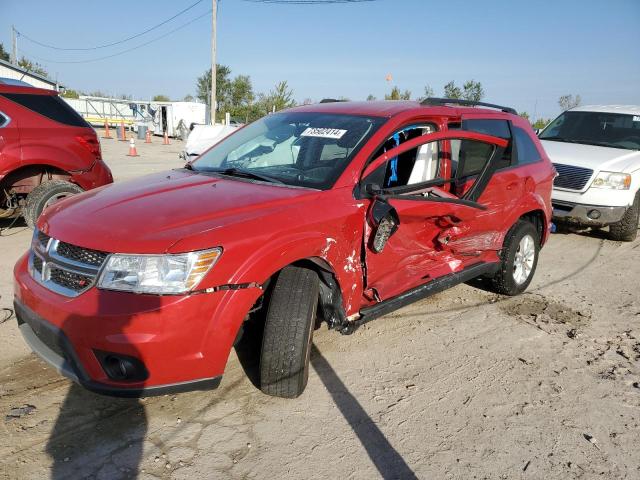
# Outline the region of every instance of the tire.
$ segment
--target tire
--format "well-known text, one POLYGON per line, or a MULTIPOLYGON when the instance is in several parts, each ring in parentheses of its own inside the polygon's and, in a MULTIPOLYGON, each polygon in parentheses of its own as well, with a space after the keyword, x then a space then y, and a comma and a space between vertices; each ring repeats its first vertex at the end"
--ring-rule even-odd
POLYGON ((275 283, 270 298, 265 322, 260 361, 260 389, 268 395, 286 398, 295 398, 302 394, 307 384, 313 332, 315 325, 319 291, 319 278, 315 272, 305 268, 290 266, 282 270, 275 283))
POLYGON ((640 189, 636 194, 633 204, 625 213, 621 221, 614 224, 610 225, 610 239, 617 241, 624 241, 628 242, 636 239, 638 230, 640 215, 640 189))
POLYGON ((493 292, 504 295, 514 296, 524 292, 531 282, 535 273, 537 265, 540 247, 540 239, 538 231, 532 223, 520 220, 511 229, 506 236, 501 255, 502 260, 498 271, 491 280, 489 288, 493 292), (520 253, 525 237, 529 237, 531 244, 533 257, 529 265, 530 269, 524 278, 516 274, 517 270, 516 258, 520 253))
POLYGON ((27 197, 26 205, 23 211, 23 216, 28 226, 33 229, 39 217, 45 208, 58 200, 68 196, 83 192, 79 186, 63 180, 52 180, 43 183, 32 190, 27 197))

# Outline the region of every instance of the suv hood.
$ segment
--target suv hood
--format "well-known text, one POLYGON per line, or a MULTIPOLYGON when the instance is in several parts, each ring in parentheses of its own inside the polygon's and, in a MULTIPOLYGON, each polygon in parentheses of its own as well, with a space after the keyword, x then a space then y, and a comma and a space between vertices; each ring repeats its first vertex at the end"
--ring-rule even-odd
POLYGON ((591 169, 597 172, 601 170, 629 173, 640 168, 640 151, 622 149, 564 142, 545 140, 540 140, 543 146, 550 159, 553 163, 557 163, 583 167, 591 169))
MULTIPOLYGON (((194 173, 186 170, 179 170, 151 175, 89 191, 61 201, 45 211, 38 223, 39 228, 52 237, 75 245, 112 253, 164 253, 181 240, 229 225, 268 216, 270 212, 295 207, 300 197, 316 197, 320 192, 313 190, 292 188, 194 173)), ((212 234, 212 243, 201 248, 213 247, 220 235, 212 234)))

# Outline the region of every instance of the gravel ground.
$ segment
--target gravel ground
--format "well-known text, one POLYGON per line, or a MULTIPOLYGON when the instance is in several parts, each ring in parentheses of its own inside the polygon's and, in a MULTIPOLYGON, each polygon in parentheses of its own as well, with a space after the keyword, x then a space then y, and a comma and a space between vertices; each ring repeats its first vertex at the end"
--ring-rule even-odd
MULTIPOLYGON (((0 414, 0 478, 221 478, 382 478, 505 479, 640 478, 640 295, 636 282, 640 275, 640 241, 624 244, 606 240, 604 234, 555 234, 543 251, 535 280, 526 295, 509 299, 463 285, 379 319, 347 337, 323 329, 316 331, 311 374, 306 392, 295 401, 265 397, 253 386, 236 354, 232 354, 220 389, 132 401, 98 396, 71 384, 29 353, 12 320, 0 325, 0 414)), ((128 145, 114 141, 103 142, 104 155, 118 181, 145 173, 179 166, 180 142, 164 148, 156 138, 153 145, 138 144, 139 158, 124 157, 128 145)), ((0 307, 11 307, 11 267, 29 244, 30 234, 22 225, 5 230, 0 240, 0 307)))

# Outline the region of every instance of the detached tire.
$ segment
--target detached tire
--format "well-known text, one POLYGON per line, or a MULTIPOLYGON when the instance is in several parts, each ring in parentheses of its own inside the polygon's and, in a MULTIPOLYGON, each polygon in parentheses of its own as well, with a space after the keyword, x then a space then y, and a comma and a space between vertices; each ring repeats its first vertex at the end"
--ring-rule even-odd
POLYGON ((502 260, 499 270, 491 280, 490 289, 495 292, 504 295, 514 296, 524 292, 531 282, 536 270, 540 246, 539 234, 532 223, 521 220, 514 225, 506 236, 501 256, 502 260))
POLYGON ((263 337, 260 365, 260 378, 261 390, 268 395, 286 398, 295 398, 302 394, 307 384, 309 369, 309 361, 319 293, 319 280, 317 274, 311 270, 290 265, 281 271, 274 285, 268 307, 263 337))
POLYGON ((617 241, 632 241, 636 239, 639 224, 640 214, 640 189, 636 194, 633 204, 625 213, 621 221, 617 223, 610 225, 610 239, 617 241))
POLYGON ((26 205, 23 211, 23 216, 28 226, 33 229, 39 217, 45 208, 64 198, 84 191, 80 187, 72 183, 62 180, 52 180, 43 183, 32 190, 27 197, 26 205))

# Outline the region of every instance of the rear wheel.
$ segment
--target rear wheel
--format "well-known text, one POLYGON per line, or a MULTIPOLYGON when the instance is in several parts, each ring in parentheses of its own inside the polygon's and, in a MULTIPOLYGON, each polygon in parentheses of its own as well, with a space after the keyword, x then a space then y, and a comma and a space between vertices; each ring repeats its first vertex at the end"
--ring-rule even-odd
POLYGON ((289 266, 282 270, 275 283, 270 298, 265 322, 260 363, 260 380, 261 390, 269 395, 293 399, 303 393, 307 383, 309 370, 309 361, 319 293, 319 280, 317 274, 309 269, 293 266, 289 266))
POLYGON ((37 187, 28 195, 25 207, 23 211, 23 217, 30 228, 34 228, 39 217, 44 209, 69 196, 84 192, 78 185, 62 180, 52 180, 42 183, 37 187))
POLYGON ((634 241, 637 235, 640 217, 640 189, 636 194, 633 204, 625 213, 621 221, 615 224, 610 225, 610 239, 618 241, 634 241))
POLYGON ((490 289, 497 293, 512 296, 522 293, 530 284, 536 270, 540 245, 539 233, 530 222, 520 220, 507 234, 502 251, 502 261, 499 270, 491 280, 490 289))

